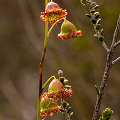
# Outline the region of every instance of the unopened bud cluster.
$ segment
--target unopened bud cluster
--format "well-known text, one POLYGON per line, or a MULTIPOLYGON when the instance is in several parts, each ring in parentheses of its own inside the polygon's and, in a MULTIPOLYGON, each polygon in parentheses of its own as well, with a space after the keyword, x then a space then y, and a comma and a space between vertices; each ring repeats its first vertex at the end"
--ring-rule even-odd
POLYGON ((65 100, 63 103, 62 101, 62 105, 61 108, 58 109, 62 112, 63 115, 67 115, 67 118, 68 116, 71 120, 73 116, 73 112, 71 112, 71 107, 69 106, 69 102, 68 104, 65 100))
POLYGON ((103 116, 98 119, 101 120, 110 120, 111 118, 111 114, 112 116, 113 112, 110 108, 106 108, 103 112, 102 115, 103 116))
POLYGON ((101 31, 100 27, 101 29, 100 21, 101 23, 101 19, 99 19, 100 13, 95 11, 97 10, 96 9, 100 6, 95 4, 95 3, 88 0, 81 0, 81 2, 84 6, 85 5, 89 6, 90 10, 90 14, 87 14, 85 15, 91 19, 91 23, 93 24, 96 34, 94 36, 98 38, 99 42, 103 43, 104 42, 104 38, 102 34, 103 32, 103 28, 101 31))

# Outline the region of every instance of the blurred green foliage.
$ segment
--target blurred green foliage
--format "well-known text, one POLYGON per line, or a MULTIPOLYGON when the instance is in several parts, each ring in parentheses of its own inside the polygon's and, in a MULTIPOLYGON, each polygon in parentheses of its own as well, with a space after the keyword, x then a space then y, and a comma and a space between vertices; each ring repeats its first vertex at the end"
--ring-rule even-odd
MULTIPOLYGON (((44 11, 44 0, 0 0, 0 120, 36 120, 37 106, 38 87, 39 73, 39 65, 42 53, 44 37, 44 23, 39 17, 41 12, 44 11)), ((48 45, 45 59, 44 63, 43 78, 43 84, 50 76, 54 75, 57 77, 57 72, 60 68, 64 71, 64 75, 68 80, 73 89, 73 96, 67 100, 70 104, 74 113, 73 120, 91 120, 96 100, 96 92, 94 87, 95 83, 99 88, 104 70, 106 59, 106 54, 100 43, 98 41, 94 36, 95 32, 94 32, 92 24, 90 23, 90 19, 85 16, 89 12, 88 8, 82 5, 79 0, 58 0, 56 1, 63 9, 67 9, 68 13, 67 18, 69 20, 75 24, 77 28, 82 30, 83 34, 82 36, 74 39, 66 40, 62 41, 56 37, 60 31, 60 27, 61 23, 54 27, 48 41, 48 45)), ((103 36, 104 35, 106 44, 110 46, 112 40, 113 34, 120 11, 120 0, 101 0, 103 1, 95 0, 101 6, 97 9, 100 13, 101 20, 101 28, 104 28, 103 36)), ((120 84, 119 80, 120 76, 120 62, 118 62, 112 69, 111 73, 110 73, 108 85, 106 89, 101 108, 101 111, 107 107, 109 107, 115 112, 112 116, 112 120, 120 119, 120 113, 119 115, 120 107, 120 88, 120 84)), ((59 120, 64 119, 64 116, 60 113, 53 115, 53 117, 47 117, 46 120, 59 120)), ((120 48, 117 48, 116 53, 114 57, 120 56, 120 48)))

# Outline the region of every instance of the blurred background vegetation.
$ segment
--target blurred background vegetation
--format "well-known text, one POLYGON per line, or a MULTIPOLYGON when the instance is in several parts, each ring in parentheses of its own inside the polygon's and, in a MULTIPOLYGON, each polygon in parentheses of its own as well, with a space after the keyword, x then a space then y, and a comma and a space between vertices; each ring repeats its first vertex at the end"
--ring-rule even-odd
MULTIPOLYGON (((44 0, 0 0, 0 120, 36 120, 37 99, 38 95, 39 66, 42 53, 44 38, 44 23, 39 17, 40 13, 44 11, 44 0)), ((50 76, 54 75, 58 78, 57 71, 61 68, 64 72, 64 76, 69 80, 69 84, 72 85, 73 91, 73 96, 67 100, 70 104, 74 113, 73 120, 91 120, 94 109, 96 98, 96 93, 94 85, 100 86, 101 80, 104 70, 106 59, 106 53, 97 39, 93 36, 95 32, 94 32, 92 24, 90 23, 90 19, 85 16, 86 13, 89 13, 88 8, 82 6, 79 0, 55 0, 63 9, 67 9, 68 12, 67 19, 75 24, 77 28, 82 30, 83 34, 82 36, 77 38, 63 41, 57 38, 57 34, 60 32, 60 28, 61 24, 56 25, 50 35, 48 42, 47 50, 45 59, 44 63, 43 76, 43 84, 50 76)), ((112 68, 109 78, 108 85, 105 92, 104 97, 102 102, 101 111, 107 107, 110 107, 114 112, 111 120, 118 120, 120 117, 120 61, 112 68)), ((101 7, 97 10, 100 12, 102 20, 101 24, 104 29, 104 35, 106 43, 109 47, 111 43, 114 31, 118 17, 120 13, 120 0, 95 0, 101 7)), ((46 120, 65 120, 64 116, 60 113, 54 115, 51 117, 47 116, 46 120)), ((120 55, 120 47, 118 47, 115 54, 114 58, 120 55)), ((47 92, 47 86, 45 90, 47 92)))

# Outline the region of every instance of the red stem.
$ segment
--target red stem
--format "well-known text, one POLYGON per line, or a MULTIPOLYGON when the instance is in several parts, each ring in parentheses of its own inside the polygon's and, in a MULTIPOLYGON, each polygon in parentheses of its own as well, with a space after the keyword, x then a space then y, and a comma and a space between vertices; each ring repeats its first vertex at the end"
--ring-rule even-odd
POLYGON ((40 97, 43 90, 42 87, 42 76, 43 64, 45 56, 46 48, 44 46, 42 56, 40 64, 40 68, 39 81, 39 97, 40 97))

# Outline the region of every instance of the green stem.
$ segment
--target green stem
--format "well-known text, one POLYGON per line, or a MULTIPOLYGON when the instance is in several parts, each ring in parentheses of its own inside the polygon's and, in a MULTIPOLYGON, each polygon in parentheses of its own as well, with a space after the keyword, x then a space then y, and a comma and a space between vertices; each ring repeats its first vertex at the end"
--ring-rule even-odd
MULTIPOLYGON (((44 46, 41 60, 40 66, 40 70, 39 83, 39 93, 38 98, 37 111, 37 120, 40 120, 40 103, 42 91, 42 76, 43 64, 46 50, 47 45, 48 35, 47 36, 48 32, 48 23, 45 23, 45 35, 44 46)), ((48 0, 45 0, 45 8, 48 3, 48 0)))
POLYGON ((38 112, 37 116, 37 120, 40 120, 40 103, 39 103, 41 98, 40 98, 43 90, 42 87, 42 78, 43 64, 44 60, 46 51, 48 36, 47 37, 48 30, 48 23, 45 23, 45 35, 44 46, 41 60, 40 67, 39 81, 39 92, 38 101, 37 114, 38 112))
POLYGON ((49 36, 48 35, 48 23, 45 23, 45 35, 44 46, 45 50, 47 46, 47 41, 49 36))
POLYGON ((37 120, 40 120, 40 98, 38 98, 37 111, 37 120))
MULTIPOLYGON (((39 94, 38 98, 37 111, 37 120, 40 120, 40 105, 41 95, 44 88, 51 78, 56 77, 54 76, 50 77, 45 83, 42 88, 42 76, 43 64, 45 56, 47 44, 48 38, 50 34, 51 31, 57 22, 59 22, 59 20, 55 22, 51 27, 48 33, 48 23, 45 23, 45 34, 44 45, 43 49, 42 56, 40 64, 40 68, 39 81, 39 94)), ((45 7, 46 7, 49 1, 50 0, 45 0, 45 7)))
POLYGON ((53 78, 55 78, 55 76, 51 76, 45 83, 42 88, 43 90, 44 88, 49 81, 53 78))
POLYGON ((58 22, 62 19, 58 20, 53 24, 49 30, 47 35, 48 35, 49 38, 50 33, 55 25, 58 23, 56 22, 58 22))

